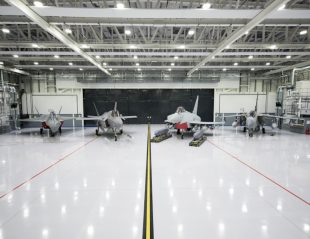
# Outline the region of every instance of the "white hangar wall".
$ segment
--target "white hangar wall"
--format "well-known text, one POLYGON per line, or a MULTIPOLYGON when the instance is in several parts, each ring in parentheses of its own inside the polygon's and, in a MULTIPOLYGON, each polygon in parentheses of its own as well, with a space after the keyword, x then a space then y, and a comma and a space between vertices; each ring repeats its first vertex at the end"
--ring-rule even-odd
POLYGON ((31 81, 23 83, 27 93, 23 95, 23 113, 35 114, 36 112, 34 107, 38 107, 42 110, 53 108, 56 110, 62 105, 63 107, 62 114, 84 114, 83 103, 83 89, 133 89, 150 89, 154 88, 173 89, 204 89, 202 88, 214 89, 214 114, 221 113, 237 113, 241 110, 248 111, 254 109, 256 98, 256 94, 259 93, 258 108, 259 112, 275 113, 275 106, 276 92, 278 84, 277 80, 266 79, 257 77, 253 75, 233 73, 220 74, 219 81, 213 82, 197 82, 193 83, 185 81, 181 82, 171 82, 167 81, 152 83, 132 83, 134 82, 126 83, 122 82, 102 83, 86 83, 87 79, 80 83, 76 77, 63 74, 56 74, 53 85, 47 80, 47 77, 34 76, 31 81))

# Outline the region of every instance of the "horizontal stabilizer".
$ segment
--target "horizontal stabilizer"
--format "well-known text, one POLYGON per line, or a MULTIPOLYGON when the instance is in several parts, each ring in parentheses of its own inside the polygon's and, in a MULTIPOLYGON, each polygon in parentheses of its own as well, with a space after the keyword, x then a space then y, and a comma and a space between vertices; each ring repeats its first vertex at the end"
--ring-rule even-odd
POLYGON ((195 121, 191 121, 193 122, 188 122, 192 125, 223 125, 226 123, 224 122, 209 122, 195 121))
POLYGON ((137 116, 121 116, 122 119, 128 119, 137 118, 137 116))

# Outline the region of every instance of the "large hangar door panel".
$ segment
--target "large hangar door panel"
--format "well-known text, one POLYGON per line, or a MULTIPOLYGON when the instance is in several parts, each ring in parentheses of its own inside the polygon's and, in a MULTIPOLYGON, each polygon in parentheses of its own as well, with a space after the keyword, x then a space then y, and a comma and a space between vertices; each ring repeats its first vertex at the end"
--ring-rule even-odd
MULTIPOLYGON (((96 115, 95 109, 93 103, 95 103, 100 114, 113 109, 115 101, 117 102, 117 107, 121 114, 126 115, 137 115, 138 119, 127 120, 126 123, 143 124, 147 122, 146 117, 148 116, 152 116, 152 123, 163 123, 167 116, 167 115, 175 112, 178 106, 184 106, 187 111, 192 111, 194 106, 197 94, 199 96, 199 102, 198 113, 203 121, 213 121, 214 90, 212 89, 185 90, 173 89, 174 90, 166 89, 132 89, 128 90, 122 89, 84 89, 83 93, 84 111, 84 116, 92 115, 96 115)), ((85 122, 86 125, 94 125, 96 122, 85 122)))

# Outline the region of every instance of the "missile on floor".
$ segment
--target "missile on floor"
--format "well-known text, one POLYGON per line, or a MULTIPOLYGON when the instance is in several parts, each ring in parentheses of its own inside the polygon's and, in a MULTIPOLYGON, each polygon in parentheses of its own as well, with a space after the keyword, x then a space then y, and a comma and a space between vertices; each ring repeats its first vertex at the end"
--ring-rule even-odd
POLYGON ((162 128, 164 129, 160 129, 156 131, 155 131, 154 135, 157 137, 161 136, 162 135, 167 135, 169 133, 169 129, 167 128, 162 128))
POLYGON ((193 135, 193 139, 189 144, 189 146, 193 146, 198 147, 208 138, 205 136, 205 132, 204 130, 200 130, 194 133, 196 134, 193 135))
POLYGON ((156 131, 155 131, 154 135, 156 135, 151 139, 151 143, 152 142, 158 143, 171 137, 172 137, 172 134, 170 133, 168 128, 162 128, 164 129, 160 129, 156 131))

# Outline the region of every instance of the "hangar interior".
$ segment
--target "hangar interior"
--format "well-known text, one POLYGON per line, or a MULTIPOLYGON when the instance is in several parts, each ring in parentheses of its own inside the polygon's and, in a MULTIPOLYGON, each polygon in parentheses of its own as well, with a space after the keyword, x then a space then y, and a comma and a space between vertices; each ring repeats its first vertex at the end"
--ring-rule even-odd
POLYGON ((310 0, 304 0, 125 0, 39 0, 0 0, 0 239, 15 238, 158 238, 162 239, 185 238, 310 238, 310 0))

